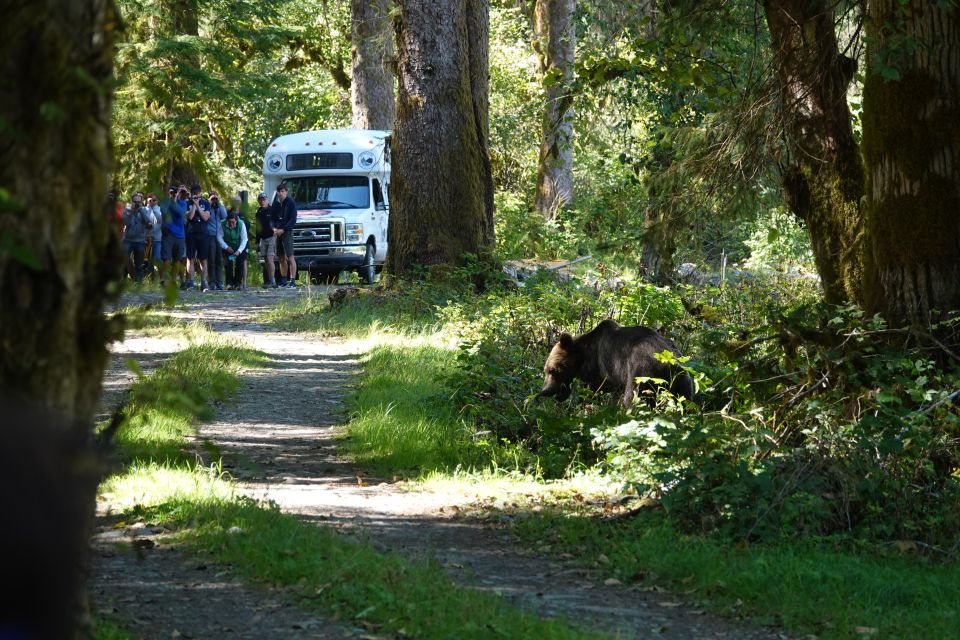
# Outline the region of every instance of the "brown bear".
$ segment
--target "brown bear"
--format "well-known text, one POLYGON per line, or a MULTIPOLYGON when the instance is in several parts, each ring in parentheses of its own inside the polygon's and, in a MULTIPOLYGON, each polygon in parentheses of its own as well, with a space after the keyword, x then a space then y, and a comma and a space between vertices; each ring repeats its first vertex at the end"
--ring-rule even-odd
MULTIPOLYGON (((668 381, 669 389, 674 395, 692 399, 694 392, 693 380, 688 373, 678 367, 661 362, 653 356, 666 350, 680 358, 680 353, 675 344, 652 329, 641 326, 622 326, 608 318, 591 331, 576 337, 564 332, 550 352, 544 367, 544 385, 539 395, 564 400, 570 395, 570 384, 575 377, 583 380, 594 391, 602 390, 621 395, 623 404, 628 407, 632 404, 637 385, 636 377, 659 378, 668 381)), ((648 384, 641 387, 654 388, 648 384)))

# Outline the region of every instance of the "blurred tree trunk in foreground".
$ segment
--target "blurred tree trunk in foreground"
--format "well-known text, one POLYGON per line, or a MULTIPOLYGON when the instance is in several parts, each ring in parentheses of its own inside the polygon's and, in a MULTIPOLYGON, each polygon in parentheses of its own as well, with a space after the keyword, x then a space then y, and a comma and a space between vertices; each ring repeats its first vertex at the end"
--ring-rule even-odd
POLYGON ((9 513, 2 536, 21 541, 21 546, 2 544, 8 554, 35 559, 34 569, 38 574, 49 568, 48 553, 65 559, 55 575, 12 576, 5 563, 3 579, 32 607, 17 613, 14 602, 5 598, 2 623, 18 615, 26 637, 70 637, 86 621, 85 581, 99 467, 90 423, 100 395, 108 343, 114 336, 104 316, 104 306, 123 269, 112 206, 106 204, 111 164, 110 132, 114 41, 119 25, 113 0, 41 0, 8 4, 0 29, 0 60, 6 93, 0 104, 0 388, 4 397, 4 448, 19 464, 2 467, 4 491, 29 496, 47 537, 38 539, 25 533, 33 526, 30 512, 9 513), (60 537, 60 547, 52 550, 44 545, 52 530, 60 537), (44 439, 37 439, 29 423, 45 424, 44 439), (69 504, 64 510, 44 509, 46 503, 69 504), (23 468, 31 468, 33 477, 13 477, 23 468), (68 520, 50 521, 60 513, 70 513, 68 520))
POLYGON ((388 270, 397 276, 406 273, 412 265, 460 264, 465 253, 476 254, 493 243, 493 184, 488 152, 488 5, 486 0, 453 0, 442 4, 426 0, 400 0, 396 26, 399 87, 393 153, 392 202, 389 235, 388 270))

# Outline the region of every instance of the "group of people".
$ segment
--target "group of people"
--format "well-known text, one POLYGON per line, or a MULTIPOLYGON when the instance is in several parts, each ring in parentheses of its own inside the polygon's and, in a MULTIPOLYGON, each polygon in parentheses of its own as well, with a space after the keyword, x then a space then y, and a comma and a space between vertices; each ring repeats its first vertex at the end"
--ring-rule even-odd
MULTIPOLYGON (((151 273, 165 286, 167 277, 177 278, 181 290, 198 288, 202 291, 242 290, 246 288, 246 265, 250 242, 249 224, 242 215, 238 202, 226 209, 216 192, 203 197, 200 185, 196 183, 189 191, 185 185, 169 187, 167 198, 159 202, 154 194, 135 193, 120 215, 128 274, 138 282, 151 273)), ((278 187, 276 200, 269 207, 266 194, 259 194, 258 201, 256 238, 264 264, 263 287, 296 287, 296 266, 293 250, 293 229, 296 223, 296 205, 288 196, 286 184, 278 187), (278 256, 281 274, 278 282, 274 275, 274 261, 278 256)))

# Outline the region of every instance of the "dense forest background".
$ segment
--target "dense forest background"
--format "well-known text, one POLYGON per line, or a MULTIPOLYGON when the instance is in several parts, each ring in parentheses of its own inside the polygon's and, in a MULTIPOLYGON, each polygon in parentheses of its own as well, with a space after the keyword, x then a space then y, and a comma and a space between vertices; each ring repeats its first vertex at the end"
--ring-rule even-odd
MULTIPOLYGON (((490 9, 490 158, 496 195, 497 253, 502 257, 570 258, 591 253, 617 269, 669 279, 671 266, 692 261, 707 271, 719 269, 721 258, 755 268, 812 272, 812 257, 802 227, 788 213, 780 195, 776 151, 778 141, 769 37, 758 9, 750 3, 706 3, 699 9, 673 10, 646 2, 578 2, 567 26, 577 45, 569 82, 543 66, 532 2, 494 2, 490 9), (561 82, 572 105, 573 198, 546 220, 537 207, 538 142, 547 93, 561 82)), ((114 126, 119 191, 157 187, 174 176, 197 179, 226 193, 259 190, 263 152, 270 140, 285 132, 351 126, 351 8, 347 1, 266 2, 189 2, 119 2, 125 22, 125 42, 119 45, 114 126)), ((861 55, 863 46, 851 28, 848 46, 861 55)))

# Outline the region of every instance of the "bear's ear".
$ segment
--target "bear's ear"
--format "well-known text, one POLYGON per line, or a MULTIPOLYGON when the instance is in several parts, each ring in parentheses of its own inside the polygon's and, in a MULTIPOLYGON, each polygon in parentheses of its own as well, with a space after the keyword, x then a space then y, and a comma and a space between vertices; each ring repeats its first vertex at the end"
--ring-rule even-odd
POLYGON ((570 349, 573 345, 574 340, 571 334, 565 332, 560 335, 558 344, 565 349, 570 349))

